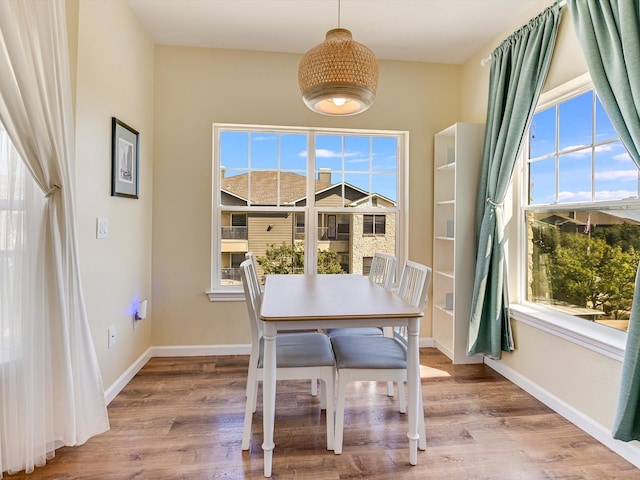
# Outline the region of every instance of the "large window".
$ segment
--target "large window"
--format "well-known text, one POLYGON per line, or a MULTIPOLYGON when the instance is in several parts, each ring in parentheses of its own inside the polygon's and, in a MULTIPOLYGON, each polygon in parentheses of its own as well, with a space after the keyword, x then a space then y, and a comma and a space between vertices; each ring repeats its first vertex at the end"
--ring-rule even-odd
POLYGON ((534 116, 530 131, 525 170, 526 198, 523 202, 526 235, 523 263, 526 274, 526 300, 578 318, 623 330, 627 329, 634 291, 635 274, 640 258, 640 204, 638 200, 639 172, 611 124, 593 88, 589 86, 551 100, 539 107, 534 116))
POLYGON ((406 238, 403 213, 406 183, 404 163, 407 134, 403 132, 310 129, 289 127, 265 127, 215 124, 213 130, 213 151, 212 280, 211 299, 231 298, 241 290, 237 268, 239 259, 251 250, 257 259, 259 277, 272 273, 294 273, 321 274, 364 273, 366 259, 377 251, 390 253, 401 259, 406 238))

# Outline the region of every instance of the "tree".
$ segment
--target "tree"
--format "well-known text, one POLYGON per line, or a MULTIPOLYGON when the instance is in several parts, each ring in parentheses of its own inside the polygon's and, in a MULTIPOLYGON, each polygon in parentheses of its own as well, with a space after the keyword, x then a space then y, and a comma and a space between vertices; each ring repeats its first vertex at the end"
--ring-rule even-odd
POLYGON ((318 250, 317 270, 319 274, 341 274, 345 273, 340 265, 337 252, 332 250, 318 250))
MULTIPOLYGON (((303 244, 298 241, 293 244, 289 244, 283 243, 279 246, 271 245, 267 250, 264 256, 260 256, 255 259, 262 268, 264 274, 296 274, 304 272, 304 255, 303 244)), ((345 273, 340 265, 337 252, 329 250, 318 250, 318 265, 317 269, 319 274, 340 274, 345 273)))
POLYGON ((608 231, 609 227, 601 227, 598 236, 563 232, 558 227, 545 226, 533 228, 532 242, 533 246, 533 264, 545 267, 538 269, 534 289, 539 299, 545 293, 540 290, 548 289, 550 299, 582 307, 587 307, 602 310, 608 317, 619 318, 628 315, 633 300, 635 275, 640 256, 631 242, 632 232, 635 231, 637 244, 638 229, 615 227, 608 231), (608 242, 622 240, 621 245, 612 245, 608 242), (543 275, 546 282, 541 282, 543 275))
POLYGON ((528 220, 530 224, 531 232, 531 238, 532 254, 529 259, 530 263, 528 270, 531 276, 529 283, 531 298, 536 299, 544 299, 548 300, 553 297, 553 292, 548 275, 549 268, 547 266, 551 260, 551 256, 560 242, 560 233, 559 229, 552 225, 540 223, 535 223, 533 215, 529 215, 528 220))

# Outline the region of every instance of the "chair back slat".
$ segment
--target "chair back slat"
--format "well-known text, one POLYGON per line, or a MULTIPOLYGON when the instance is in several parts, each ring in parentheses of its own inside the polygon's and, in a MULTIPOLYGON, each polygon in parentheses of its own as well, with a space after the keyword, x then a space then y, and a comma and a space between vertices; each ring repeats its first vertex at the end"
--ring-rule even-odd
POLYGON ((387 289, 389 289, 392 283, 396 268, 396 258, 392 255, 379 252, 375 252, 372 261, 371 267, 368 278, 372 283, 380 285, 387 289))
MULTIPOLYGON (((430 267, 414 262, 406 260, 401 276, 397 294, 405 303, 423 310, 426 306, 428 295, 428 289, 431 281, 432 271, 430 267)), ((407 327, 398 326, 394 328, 394 337, 407 346, 407 327)))
POLYGON ((250 258, 243 261, 240 265, 243 286, 248 312, 252 337, 252 342, 258 342, 262 334, 262 322, 259 317, 261 309, 262 294, 255 267, 255 263, 250 258))
POLYGON ((254 253, 250 251, 245 253, 245 259, 251 260, 253 267, 254 272, 255 270, 255 281, 257 282, 261 296, 262 296, 263 289, 258 273, 258 267, 254 253))

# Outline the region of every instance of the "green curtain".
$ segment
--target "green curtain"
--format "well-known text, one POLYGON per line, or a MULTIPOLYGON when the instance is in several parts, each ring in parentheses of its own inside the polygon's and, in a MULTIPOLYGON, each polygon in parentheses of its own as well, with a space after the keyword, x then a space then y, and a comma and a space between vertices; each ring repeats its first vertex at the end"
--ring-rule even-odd
MULTIPOLYGON (((640 3, 636 0, 570 0, 568 4, 578 38, 596 91, 614 127, 635 163, 640 166, 640 3)), ((629 324, 617 415, 613 431, 613 437, 625 441, 640 440, 640 297, 638 293, 640 286, 640 272, 636 278, 636 290, 629 324)))
POLYGON ((500 359, 502 351, 513 351, 513 342, 509 318, 506 290, 506 269, 504 249, 504 225, 502 205, 525 133, 531 121, 551 61, 561 15, 561 6, 556 2, 507 39, 492 53, 486 126, 476 214, 476 233, 477 257, 467 351, 467 355, 484 354, 500 359))

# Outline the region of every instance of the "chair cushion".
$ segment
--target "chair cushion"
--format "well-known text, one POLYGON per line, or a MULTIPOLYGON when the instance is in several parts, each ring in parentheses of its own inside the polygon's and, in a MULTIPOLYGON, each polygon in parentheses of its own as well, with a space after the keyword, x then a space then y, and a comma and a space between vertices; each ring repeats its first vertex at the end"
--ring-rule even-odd
POLYGON ((399 342, 392 338, 381 336, 346 335, 342 336, 331 337, 331 342, 335 357, 338 370, 343 368, 356 369, 407 369, 407 352, 405 347, 399 342))
POLYGON ((330 337, 346 335, 365 335, 382 336, 383 332, 381 328, 375 327, 367 327, 359 328, 355 327, 353 328, 338 328, 326 329, 326 334, 330 337))
MULTIPOLYGON (((288 368, 322 366, 330 366, 335 364, 335 358, 334 358, 329 338, 325 334, 317 333, 296 333, 292 334, 278 335, 276 338, 276 356, 277 368, 288 368)), ((261 337, 258 368, 263 368, 264 344, 264 339, 261 337)))

